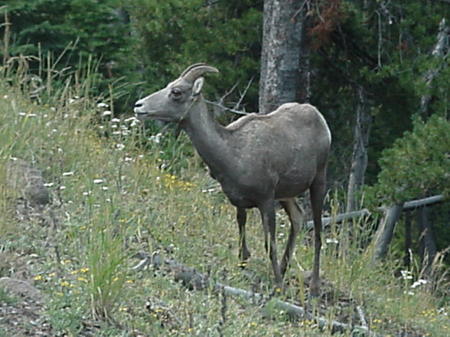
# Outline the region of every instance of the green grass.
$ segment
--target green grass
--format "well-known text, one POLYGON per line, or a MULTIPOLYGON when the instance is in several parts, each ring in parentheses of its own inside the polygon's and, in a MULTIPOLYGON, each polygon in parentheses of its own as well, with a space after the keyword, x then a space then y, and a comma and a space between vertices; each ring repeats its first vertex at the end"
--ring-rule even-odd
MULTIPOLYGON (((148 270, 135 271, 130 268, 140 261, 132 257, 137 253, 159 251, 224 283, 250 290, 256 286, 257 290, 269 294, 273 288, 271 268, 263 246, 263 237, 257 212, 250 212, 248 230, 249 246, 252 253, 247 269, 262 281, 255 286, 240 268, 237 256, 238 238, 235 212, 220 192, 210 191, 214 184, 183 134, 177 141, 167 134, 160 143, 142 140, 149 137, 138 128, 127 128, 129 122, 112 123, 101 117, 95 101, 82 95, 87 90, 69 87, 44 105, 30 102, 17 88, 0 85, 0 177, 5 177, 5 163, 12 157, 21 158, 39 167, 43 172, 52 192, 57 223, 54 227, 43 224, 36 219, 20 222, 11 215, 12 197, 3 180, 0 184, 0 252, 6 256, 32 256, 32 262, 27 265, 26 273, 47 296, 46 314, 56 333, 77 336, 89 322, 95 321, 97 336, 131 336, 136 333, 152 336, 330 336, 330 330, 319 331, 311 321, 291 322, 285 315, 270 307, 264 310, 241 299, 224 297, 211 291, 190 291, 160 271, 148 270), (162 324, 159 318, 145 308, 148 298, 162 300, 176 318, 176 322, 162 324), (108 137, 97 136, 106 133, 108 137)), ((327 293, 327 308, 318 309, 321 315, 334 319, 360 324, 355 309, 361 307, 372 330, 393 337, 401 331, 415 331, 424 336, 446 336, 450 334, 448 319, 449 304, 438 292, 432 293, 424 286, 412 289, 413 280, 403 280, 393 275, 399 266, 393 257, 381 265, 375 266, 370 263, 370 251, 361 248, 374 224, 363 220, 347 227, 334 225, 324 233, 324 248, 322 252, 323 292, 327 293)), ((289 286, 284 297, 306 305, 307 289, 303 282, 303 270, 311 270, 313 252, 309 233, 302 233, 288 274, 289 286)), ((277 217, 279 222, 280 245, 288 235, 287 217, 280 211, 277 217)), ((10 276, 11 268, 0 268, 1 276, 10 276)), ((333 211, 337 212, 339 202, 335 197, 331 201, 333 211)))

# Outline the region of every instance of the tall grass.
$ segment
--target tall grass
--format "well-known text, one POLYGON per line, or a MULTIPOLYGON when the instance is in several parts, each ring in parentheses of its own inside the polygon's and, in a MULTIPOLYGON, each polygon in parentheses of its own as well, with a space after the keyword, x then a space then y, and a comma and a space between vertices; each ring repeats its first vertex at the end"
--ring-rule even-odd
POLYGON ((127 255, 123 240, 124 237, 121 231, 116 232, 111 227, 112 223, 106 223, 102 226, 101 224, 104 220, 100 222, 94 222, 92 228, 89 229, 89 236, 86 249, 87 253, 86 262, 90 278, 88 282, 89 287, 87 289, 91 299, 91 303, 92 313, 95 318, 106 319, 112 319, 112 314, 117 308, 120 301, 121 297, 125 296, 124 288, 124 284, 126 280, 126 272, 127 266, 126 261, 127 255))
MULTIPOLYGON (((23 158, 42 170, 54 198, 54 210, 58 215, 57 227, 45 228, 32 222, 21 222, 2 211, 0 215, 0 224, 12 224, 16 229, 14 239, 0 236, 0 247, 11 252, 20 252, 25 245, 36 258, 29 267, 35 282, 49 297, 47 316, 57 333, 73 336, 80 334, 87 322, 94 318, 102 324, 102 335, 120 336, 137 331, 144 335, 179 336, 330 336, 332 331, 319 331, 313 321, 292 322, 281 312, 271 312, 270 306, 262 315, 260 308, 236 299, 224 299, 211 291, 191 292, 158 270, 131 271, 130 267, 139 261, 131 257, 140 251, 164 253, 225 283, 270 294, 273 288, 271 269, 264 248, 260 221, 257 212, 249 212, 248 239, 252 255, 245 272, 241 270, 237 256, 238 238, 234 211, 208 175, 183 134, 177 139, 169 135, 157 135, 157 130, 143 131, 125 116, 117 121, 97 107, 97 103, 106 102, 111 109, 110 92, 103 97, 92 97, 91 89, 95 81, 95 62, 90 63, 92 68, 76 73, 58 73, 48 57, 37 61, 44 65, 39 76, 44 79, 45 95, 28 98, 29 88, 23 85, 28 74, 27 58, 17 58, 4 68, 0 89, 0 207, 11 210, 10 195, 5 186, 5 163, 12 157, 23 158), (146 310, 145 303, 148 297, 157 298, 166 304, 179 323, 169 327, 146 310)), ((321 315, 360 324, 355 307, 361 307, 371 328, 377 332, 394 335, 413 330, 419 335, 446 336, 450 330, 448 323, 448 302, 423 285, 412 287, 417 278, 415 270, 408 270, 413 278, 395 276, 400 266, 394 255, 378 266, 370 264, 368 244, 376 219, 370 218, 344 224, 333 224, 324 232, 322 258, 323 285, 326 307, 317 308, 321 315)), ((284 299, 306 306, 308 290, 304 282, 311 267, 313 253, 310 234, 305 231, 300 235, 287 278, 289 285, 284 299)), ((280 211, 277 215, 280 246, 285 243, 289 228, 286 216, 280 211)), ((333 194, 329 200, 331 213, 339 213, 339 197, 333 194)), ((439 290, 444 286, 445 278, 441 278, 439 290)), ((436 262, 436 274, 441 269, 436 262)))

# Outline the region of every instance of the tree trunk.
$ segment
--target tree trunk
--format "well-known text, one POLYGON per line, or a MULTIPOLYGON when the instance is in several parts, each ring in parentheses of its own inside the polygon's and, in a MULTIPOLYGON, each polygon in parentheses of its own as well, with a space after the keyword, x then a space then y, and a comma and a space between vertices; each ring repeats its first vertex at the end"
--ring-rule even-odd
POLYGON ((311 69, 310 65, 311 43, 311 38, 308 33, 311 27, 312 17, 306 13, 309 12, 309 2, 305 2, 305 6, 308 6, 302 12, 303 17, 301 41, 300 52, 300 68, 299 83, 297 99, 299 103, 309 103, 311 98, 311 69))
MULTIPOLYGON (((426 90, 429 91, 431 90, 433 79, 438 75, 442 68, 445 63, 445 57, 448 53, 448 48, 450 29, 446 22, 445 17, 440 21, 439 30, 437 37, 437 41, 433 49, 432 54, 435 58, 440 58, 444 61, 434 68, 427 71, 423 77, 426 86, 426 90)), ((421 96, 420 109, 420 113, 423 118, 429 117, 429 104, 431 100, 431 95, 427 93, 421 96)))
POLYGON ((398 204, 391 207, 386 210, 385 215, 375 237, 375 244, 373 258, 374 262, 383 258, 386 256, 389 246, 393 236, 395 225, 399 218, 403 208, 403 204, 398 204))
POLYGON ((367 153, 370 130, 372 119, 368 108, 366 94, 362 86, 358 86, 357 91, 358 98, 356 110, 356 120, 354 130, 354 141, 351 167, 347 192, 347 202, 346 211, 351 212, 358 209, 358 193, 364 182, 365 170, 366 172, 368 158, 367 153))
POLYGON ((264 0, 263 33, 259 98, 259 111, 265 114, 274 110, 284 103, 296 101, 299 90, 301 42, 304 13, 302 9, 303 1, 283 0, 264 0))

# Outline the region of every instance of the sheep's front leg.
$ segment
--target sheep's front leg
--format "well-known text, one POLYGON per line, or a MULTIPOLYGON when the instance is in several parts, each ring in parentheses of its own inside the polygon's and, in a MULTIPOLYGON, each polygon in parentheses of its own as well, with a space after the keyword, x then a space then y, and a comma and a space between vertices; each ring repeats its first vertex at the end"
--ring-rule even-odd
POLYGON ((271 261, 275 279, 277 286, 282 287, 282 276, 278 262, 277 256, 276 241, 275 211, 274 200, 272 199, 259 206, 259 210, 260 210, 266 243, 266 247, 268 243, 269 254, 271 261), (266 240, 269 236, 270 241, 266 240))
POLYGON ((246 233, 245 229, 246 221, 246 209, 244 208, 239 208, 238 206, 237 211, 237 216, 236 216, 239 228, 239 257, 242 263, 249 259, 251 254, 250 253, 247 247, 246 240, 246 233))

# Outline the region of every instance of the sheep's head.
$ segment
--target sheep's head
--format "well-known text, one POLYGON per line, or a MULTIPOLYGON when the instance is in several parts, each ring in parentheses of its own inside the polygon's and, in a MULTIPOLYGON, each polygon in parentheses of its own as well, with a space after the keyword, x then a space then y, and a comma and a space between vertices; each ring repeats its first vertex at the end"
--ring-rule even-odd
POLYGON ((165 121, 180 121, 184 119, 200 94, 203 86, 204 81, 203 74, 209 72, 218 73, 217 69, 202 63, 192 65, 182 72, 179 78, 168 84, 165 88, 150 95, 136 102, 134 110, 137 118, 141 120, 154 119, 165 121))

